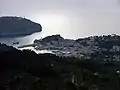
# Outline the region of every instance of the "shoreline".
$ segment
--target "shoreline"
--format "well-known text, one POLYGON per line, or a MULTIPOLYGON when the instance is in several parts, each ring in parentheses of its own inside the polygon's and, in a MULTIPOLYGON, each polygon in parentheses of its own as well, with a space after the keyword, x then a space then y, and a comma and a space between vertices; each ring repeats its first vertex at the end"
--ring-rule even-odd
POLYGON ((18 48, 22 48, 31 47, 35 47, 35 44, 30 44, 26 45, 22 45, 17 47, 18 48))

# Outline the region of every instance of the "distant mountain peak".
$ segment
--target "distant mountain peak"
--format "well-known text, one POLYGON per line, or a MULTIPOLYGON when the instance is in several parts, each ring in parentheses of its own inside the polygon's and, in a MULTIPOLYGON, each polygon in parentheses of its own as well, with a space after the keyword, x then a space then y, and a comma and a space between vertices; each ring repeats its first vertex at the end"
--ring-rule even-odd
POLYGON ((64 40, 63 36, 62 38, 60 34, 56 34, 56 35, 49 36, 42 39, 44 41, 53 41, 64 40))

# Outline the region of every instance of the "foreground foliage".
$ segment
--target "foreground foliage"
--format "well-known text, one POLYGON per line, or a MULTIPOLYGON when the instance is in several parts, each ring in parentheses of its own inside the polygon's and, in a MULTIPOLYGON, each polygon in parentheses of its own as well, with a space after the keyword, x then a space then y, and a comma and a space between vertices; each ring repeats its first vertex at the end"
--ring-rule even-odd
POLYGON ((119 66, 110 64, 102 63, 98 63, 97 61, 89 60, 81 60, 74 58, 57 57, 57 56, 50 54, 37 54, 32 51, 28 50, 26 50, 20 51, 11 47, 9 47, 5 45, 0 45, 2 47, 0 50, 0 90, 120 90, 120 75, 118 70, 119 68, 119 66), (4 47, 4 50, 1 49, 4 47))

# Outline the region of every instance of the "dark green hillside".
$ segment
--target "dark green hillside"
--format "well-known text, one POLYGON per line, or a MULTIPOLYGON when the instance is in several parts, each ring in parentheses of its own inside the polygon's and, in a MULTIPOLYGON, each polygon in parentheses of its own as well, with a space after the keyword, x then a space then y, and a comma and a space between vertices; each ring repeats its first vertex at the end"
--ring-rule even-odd
POLYGON ((29 50, 25 50, 21 51, 7 46, 3 44, 0 44, 0 90, 47 90, 120 90, 120 76, 119 72, 117 73, 116 74, 117 66, 113 65, 110 66, 103 63, 95 62, 91 60, 80 60, 72 57, 70 58, 66 58, 60 57, 50 54, 39 54, 39 55, 29 50))

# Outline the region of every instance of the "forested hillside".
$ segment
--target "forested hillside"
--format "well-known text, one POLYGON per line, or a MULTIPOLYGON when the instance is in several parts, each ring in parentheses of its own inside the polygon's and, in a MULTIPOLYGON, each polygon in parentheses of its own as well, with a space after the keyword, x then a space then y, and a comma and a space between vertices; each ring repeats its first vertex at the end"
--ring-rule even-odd
POLYGON ((70 58, 60 57, 50 54, 37 54, 34 52, 29 50, 25 50, 21 51, 7 46, 3 44, 0 44, 1 49, 0 50, 0 71, 1 69, 0 76, 0 90, 18 90, 16 89, 23 90, 119 90, 120 88, 120 78, 119 69, 117 65, 114 65, 110 64, 110 65, 102 63, 91 61, 93 60, 83 60, 77 59, 73 57, 70 58))

